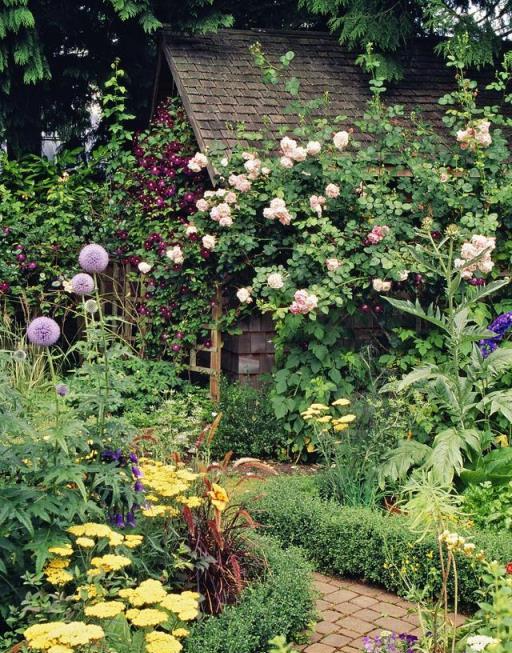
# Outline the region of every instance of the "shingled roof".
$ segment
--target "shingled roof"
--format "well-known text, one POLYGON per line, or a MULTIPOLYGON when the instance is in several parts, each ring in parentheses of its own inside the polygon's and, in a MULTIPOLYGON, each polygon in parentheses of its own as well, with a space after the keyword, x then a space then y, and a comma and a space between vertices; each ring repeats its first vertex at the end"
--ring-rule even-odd
MULTIPOLYGON (((213 143, 221 141, 229 147, 236 142, 234 134, 226 125, 244 121, 247 131, 259 131, 268 128, 275 133, 285 124, 293 124, 294 116, 282 112, 292 97, 280 85, 265 84, 249 50, 249 46, 258 41, 271 62, 275 64, 286 51, 293 51, 296 55, 289 68, 290 74, 300 79, 300 99, 305 101, 316 99, 327 91, 331 102, 321 112, 328 117, 348 116, 343 128, 351 127, 354 120, 361 117, 370 96, 368 75, 355 62, 357 54, 343 49, 335 38, 325 33, 299 31, 291 32, 268 30, 222 30, 217 33, 204 36, 185 36, 166 31, 162 32, 162 51, 169 66, 175 87, 181 97, 201 149, 206 151, 213 143)), ((385 97, 387 102, 403 104, 407 110, 419 109, 424 119, 435 126, 440 124, 443 111, 437 102, 440 97, 454 88, 454 72, 433 54, 433 42, 419 41, 401 57, 405 75, 398 84, 390 85, 385 97)))

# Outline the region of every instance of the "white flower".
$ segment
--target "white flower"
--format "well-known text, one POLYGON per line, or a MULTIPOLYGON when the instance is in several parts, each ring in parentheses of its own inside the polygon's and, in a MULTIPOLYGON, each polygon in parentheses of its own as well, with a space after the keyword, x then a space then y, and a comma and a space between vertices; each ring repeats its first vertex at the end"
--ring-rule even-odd
POLYGON ((238 299, 241 303, 245 303, 250 304, 253 300, 251 296, 251 289, 249 288, 241 288, 237 291, 236 295, 238 299))
POLYGON ((297 147, 293 152, 291 152, 289 156, 295 161, 300 162, 305 160, 307 156, 307 152, 305 148, 301 147, 297 147))
POLYGON ((231 227, 233 223, 233 219, 229 216, 225 217, 221 217, 219 221, 219 226, 224 227, 231 227))
POLYGON ((306 150, 308 155, 313 156, 315 156, 319 154, 321 150, 321 143, 317 141, 309 141, 306 146, 306 150))
POLYGON ((196 202, 196 208, 200 211, 207 211, 209 207, 209 205, 206 199, 202 198, 196 202))
POLYGON ((230 217, 231 215, 231 210, 230 205, 224 202, 212 208, 210 212, 210 216, 213 220, 218 221, 223 218, 230 217))
POLYGON ((316 212, 318 216, 321 216, 323 207, 324 206, 326 201, 325 197, 321 196, 313 195, 310 198, 310 208, 316 212))
POLYGON ((399 280, 402 281, 402 282, 407 280, 410 272, 409 270, 403 270, 399 272, 399 280))
POLYGON ((475 635, 467 638, 467 642, 470 652, 479 652, 484 650, 488 645, 493 644, 497 644, 501 641, 495 638, 484 635, 475 635))
POLYGON ((251 186, 251 181, 248 180, 246 175, 244 174, 237 175, 231 174, 228 179, 229 184, 233 187, 240 192, 246 192, 250 190, 251 186))
POLYGON ((206 156, 200 152, 197 152, 188 163, 188 168, 194 172, 198 172, 204 168, 208 165, 208 160, 206 156))
POLYGON ((224 199, 226 204, 232 204, 236 203, 237 199, 237 198, 236 194, 232 191, 228 191, 225 196, 224 199))
POLYGON ((330 259, 326 259, 325 263, 328 270, 329 271, 335 271, 341 266, 341 262, 336 258, 328 258, 330 259))
POLYGON ((227 167, 229 163, 229 161, 227 157, 223 157, 220 161, 220 165, 224 167, 227 167))
POLYGON ((271 170, 267 167, 265 166, 261 168, 261 173, 266 176, 270 174, 271 170))
POLYGON ((261 161, 255 158, 245 161, 244 167, 248 173, 249 178, 253 179, 257 178, 259 174, 261 166, 261 161))
POLYGON ((340 187, 333 183, 329 183, 325 188, 325 192, 326 196, 332 199, 336 199, 339 196, 340 192, 340 187))
POLYGON ((289 169, 293 167, 293 161, 290 157, 286 156, 282 156, 280 159, 280 163, 283 168, 285 168, 289 169))
POLYGON ((373 289, 377 292, 388 292, 392 289, 391 288, 392 285, 390 281, 385 281, 379 278, 375 278, 372 282, 373 289))
POLYGON ((214 249, 216 244, 216 240, 215 236, 211 235, 205 235, 202 239, 202 244, 205 249, 212 250, 214 249))
POLYGON ((276 272, 277 273, 272 273, 268 275, 267 280, 268 286, 273 289, 281 289, 284 285, 284 283, 283 278, 281 274, 276 272))
POLYGON ((342 150, 348 145, 349 141, 349 132, 343 130, 336 133, 333 138, 333 143, 337 149, 342 150))
POLYGON ((62 284, 63 288, 64 291, 69 293, 73 292, 73 287, 71 281, 72 280, 64 280, 62 284))
POLYGON ((296 150, 297 146, 297 142, 295 140, 288 137, 283 137, 280 142, 280 147, 282 152, 285 156, 290 157, 292 153, 296 150))
POLYGON ((143 261, 138 264, 138 268, 141 273, 145 274, 149 273, 152 268, 152 265, 147 263, 143 261))
POLYGON ((197 227, 194 225, 190 224, 186 226, 186 235, 188 236, 196 234, 198 231, 197 227))
POLYGON ((184 257, 183 252, 180 246, 175 246, 170 248, 166 251, 166 255, 174 264, 179 265, 184 262, 184 257))

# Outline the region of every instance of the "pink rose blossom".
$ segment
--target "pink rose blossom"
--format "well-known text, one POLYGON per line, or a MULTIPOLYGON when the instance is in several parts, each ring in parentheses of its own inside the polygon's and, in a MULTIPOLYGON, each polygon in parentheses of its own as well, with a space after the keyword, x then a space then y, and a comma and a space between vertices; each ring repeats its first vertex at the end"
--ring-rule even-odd
POLYGON ((224 198, 225 202, 228 204, 235 204, 237 200, 237 196, 236 195, 233 191, 228 191, 230 192, 227 192, 224 198))
POLYGON ((280 165, 284 168, 289 169, 293 167, 293 161, 290 157, 286 156, 282 156, 280 159, 280 165))
POLYGON ((328 270, 329 271, 335 271, 341 266, 341 262, 336 258, 328 258, 330 259, 326 259, 325 263, 328 270))
POLYGON ((231 227, 233 224, 233 219, 229 216, 225 217, 220 218, 219 222, 219 226, 226 228, 227 227, 231 227))
POLYGON ((310 208, 316 212, 318 216, 321 216, 323 207, 324 206, 326 201, 325 197, 321 196, 313 195, 310 198, 310 208))
POLYGON ((237 175, 231 174, 228 180, 230 185, 240 192, 248 192, 251 188, 251 182, 247 178, 246 174, 241 174, 237 175))
POLYGON ((280 142, 280 148, 283 155, 287 157, 291 157, 292 153, 296 150, 297 146, 298 146, 297 141, 288 137, 283 137, 280 142))
POLYGON ((390 232, 390 228, 386 225, 381 226, 377 226, 373 227, 370 233, 368 234, 367 239, 371 244, 377 244, 390 232))
POLYGON ((457 270, 460 270, 462 278, 467 279, 471 279, 476 271, 486 274, 492 271, 494 264, 491 258, 491 252, 496 248, 496 239, 493 237, 488 237, 481 235, 473 235, 471 241, 463 243, 461 247, 461 257, 454 260, 454 265, 457 270), (467 264, 472 260, 480 256, 479 260, 473 263, 467 264))
POLYGON ((309 141, 306 146, 306 150, 308 155, 313 156, 315 156, 319 154, 321 150, 321 143, 317 141, 309 141))
POLYGON ((280 221, 284 225, 289 225, 291 221, 291 216, 286 206, 285 201, 281 198, 275 198, 271 200, 270 205, 263 210, 264 217, 271 220, 276 219, 280 221))
POLYGON ((307 152, 305 148, 301 147, 298 147, 289 155, 294 161, 299 162, 304 161, 307 157, 307 152))
POLYGON ((166 251, 166 255, 174 264, 179 265, 184 262, 184 255, 182 249, 178 246, 174 246, 166 251))
POLYGON ((257 156, 253 153, 243 151, 241 156, 245 161, 249 161, 255 159, 256 157, 257 156))
POLYGON ((211 235, 205 235, 202 239, 202 244, 204 248, 208 250, 212 250, 214 249, 216 244, 216 240, 215 236, 211 235))
POLYGON ((188 163, 188 168, 194 172, 199 172, 203 169, 208 166, 208 160, 206 156, 200 152, 197 152, 194 156, 188 163))
POLYGON ((231 207, 226 203, 224 202, 212 208, 210 212, 210 216, 213 220, 218 221, 223 218, 230 217, 231 215, 231 207))
POLYGON ((329 183, 326 187, 325 189, 325 193, 328 197, 332 199, 336 199, 339 196, 340 192, 340 187, 333 183, 329 183))
POLYGON ((318 300, 317 296, 311 293, 304 289, 296 291, 294 295, 294 300, 289 308, 290 312, 294 314, 306 314, 310 312, 315 309, 318 305, 318 300))
POLYGON ((200 211, 206 211, 209 209, 209 205, 206 199, 202 198, 204 199, 199 199, 196 203, 196 208, 200 211))

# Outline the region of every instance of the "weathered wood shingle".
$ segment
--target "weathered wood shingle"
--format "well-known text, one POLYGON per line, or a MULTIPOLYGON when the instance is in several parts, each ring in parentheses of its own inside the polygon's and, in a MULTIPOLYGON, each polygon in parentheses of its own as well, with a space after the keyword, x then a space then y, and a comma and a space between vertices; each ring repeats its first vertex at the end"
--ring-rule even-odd
MULTIPOLYGON (((328 93, 330 101, 321 114, 333 118, 341 114, 348 117, 339 127, 349 128, 357 118, 361 118, 370 97, 368 77, 356 63, 357 55, 342 48, 334 38, 327 34, 314 32, 289 32, 261 30, 222 30, 215 34, 203 36, 182 36, 164 31, 162 37, 163 51, 193 127, 200 147, 204 150, 220 140, 230 147, 237 140, 228 125, 243 122, 247 131, 269 131, 276 135, 281 126, 294 123, 294 116, 283 112, 292 98, 280 85, 265 84, 249 50, 251 45, 259 40, 265 54, 274 65, 286 51, 293 51, 296 55, 289 68, 289 73, 300 80, 300 100, 308 101, 328 93)), ((402 55, 404 78, 398 83, 390 85, 385 97, 387 103, 403 104, 407 112, 418 109, 425 120, 436 126, 440 126, 443 111, 438 102, 440 97, 454 88, 454 74, 433 51, 433 44, 429 42, 417 42, 414 47, 402 55)))

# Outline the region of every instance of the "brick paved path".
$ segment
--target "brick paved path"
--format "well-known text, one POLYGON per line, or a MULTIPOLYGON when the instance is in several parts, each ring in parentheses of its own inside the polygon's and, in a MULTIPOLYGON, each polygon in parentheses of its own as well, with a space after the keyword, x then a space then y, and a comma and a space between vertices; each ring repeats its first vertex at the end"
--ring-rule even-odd
POLYGON ((360 653, 363 647, 362 642, 364 636, 378 634, 383 630, 418 634, 418 622, 413 605, 405 600, 383 590, 351 580, 338 579, 315 573, 314 578, 315 588, 320 596, 317 602, 318 620, 317 627, 309 643, 298 648, 306 653, 360 653))

